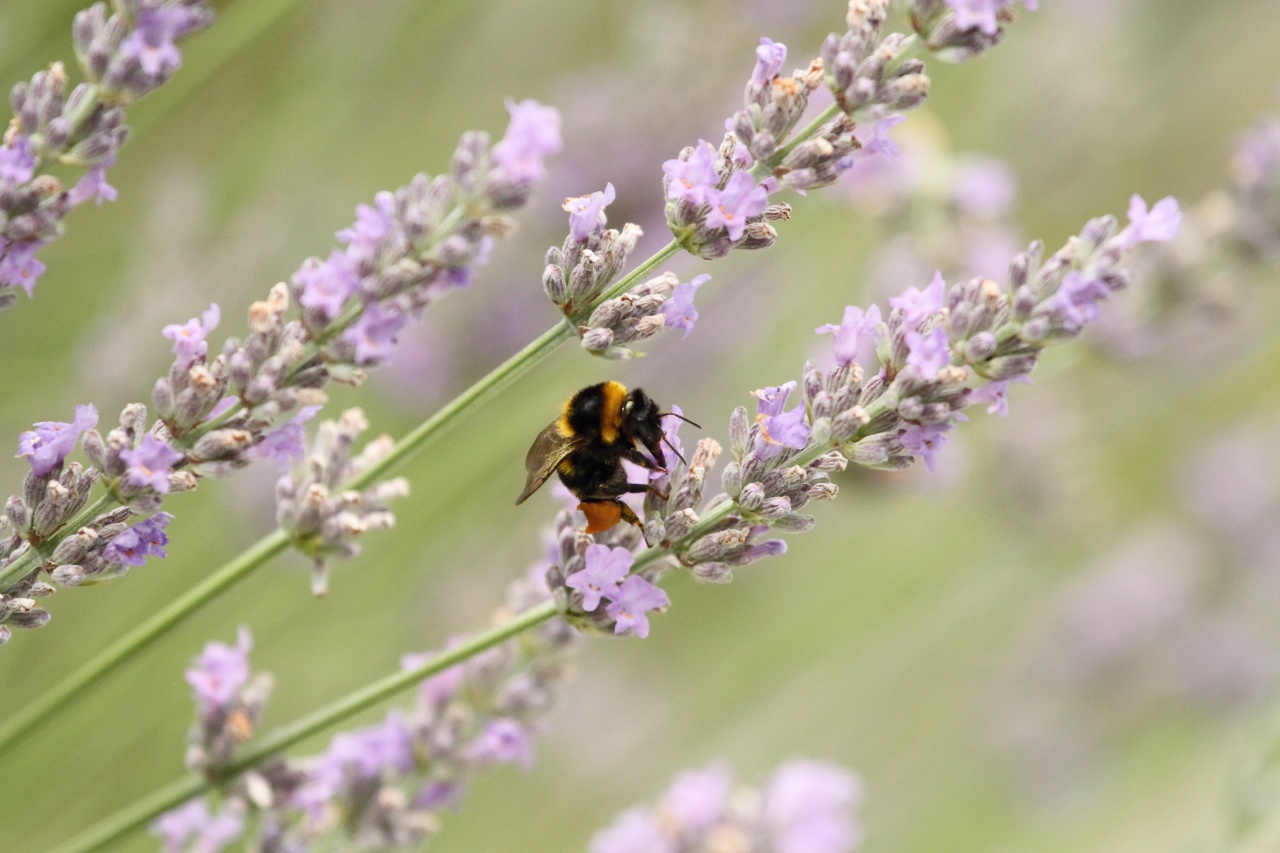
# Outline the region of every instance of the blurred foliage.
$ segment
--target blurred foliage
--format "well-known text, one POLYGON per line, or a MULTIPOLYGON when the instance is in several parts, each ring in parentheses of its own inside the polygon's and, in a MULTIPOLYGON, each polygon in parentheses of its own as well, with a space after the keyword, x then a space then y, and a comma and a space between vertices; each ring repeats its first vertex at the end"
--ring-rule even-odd
MULTIPOLYGON (((1258 706, 1154 712, 1105 741, 1087 778, 1056 780, 1069 796, 1037 797, 993 741, 991 686, 1059 586, 1124 539, 1126 530, 1174 507, 1183 460, 1212 436, 1245 416, 1274 415, 1280 348, 1272 322, 1269 336, 1238 334, 1224 355, 1194 371, 1161 360, 1117 362, 1082 344, 1050 352, 1034 387, 1013 390, 1010 419, 979 417, 959 433, 936 475, 844 476, 840 500, 819 508, 817 530, 723 588, 672 583, 673 606, 646 641, 590 642, 573 695, 556 714, 530 774, 508 769, 478 781, 433 850, 576 850, 619 809, 653 796, 678 769, 726 758, 747 779, 796 754, 841 761, 866 779, 866 850, 1186 850, 1223 830, 1232 769, 1264 747, 1258 706)), ((35 420, 66 419, 75 403, 95 401, 106 423, 125 401, 145 398, 168 353, 158 329, 220 302, 226 334, 240 334, 243 308, 310 255, 324 256, 356 205, 422 171, 442 171, 460 133, 472 127, 502 133, 504 97, 534 97, 565 110, 566 150, 512 239, 468 291, 433 309, 398 370, 335 398, 331 408, 361 404, 377 430, 397 436, 556 319, 538 288, 544 247, 563 238, 562 198, 617 184, 613 222, 631 217, 661 242, 660 162, 700 137, 715 139, 738 99, 760 34, 788 43, 798 65, 843 18, 841 1, 671 0, 643 3, 238 0, 219 4, 220 21, 187 44, 175 83, 132 109, 136 132, 111 175, 121 200, 79 210, 43 257, 49 268, 33 299, 0 317, 0 434, 14 439, 35 420)), ((723 441, 729 412, 754 388, 790 380, 820 344, 811 331, 863 297, 860 281, 879 226, 832 190, 799 199, 775 249, 715 263, 693 336, 656 338, 648 358, 614 366, 568 348, 404 467, 415 494, 397 506, 398 527, 369 539, 364 557, 336 569, 327 599, 312 599, 302 559, 283 559, 227 594, 22 743, 0 765, 5 850, 41 850, 180 774, 190 702, 181 671, 209 638, 229 641, 242 623, 255 633, 254 665, 279 677, 265 725, 281 724, 396 667, 399 656, 480 626, 506 584, 537 556, 551 498, 514 508, 527 444, 571 390, 606 377, 644 386, 659 402, 675 402, 723 441)), ((901 129, 941 127, 951 148, 1005 159, 1020 180, 1019 227, 1055 247, 1093 214, 1122 214, 1131 192, 1192 202, 1225 182, 1232 136, 1278 106, 1280 7, 1271 1, 1062 0, 1020 17, 999 49, 965 66, 932 66, 933 96, 901 129)), ((172 500, 171 555, 110 586, 57 594, 49 627, 16 637, 0 655, 0 713, 15 708, 271 528, 271 477, 257 471, 172 500)), ((13 81, 71 53, 69 26, 78 1, 0 4, 0 69, 13 81)), ((15 489, 26 463, 0 455, 0 478, 15 489)), ((1274 277, 1239 310, 1268 311, 1274 277)))

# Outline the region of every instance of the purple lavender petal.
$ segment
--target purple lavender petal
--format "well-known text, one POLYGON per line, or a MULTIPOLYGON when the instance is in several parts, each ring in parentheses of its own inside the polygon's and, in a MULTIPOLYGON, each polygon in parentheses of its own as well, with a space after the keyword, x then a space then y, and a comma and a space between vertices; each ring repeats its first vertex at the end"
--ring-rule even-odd
POLYGON ((683 329, 686 337, 691 332, 698 317, 698 313, 693 303, 695 291, 699 287, 712 278, 709 274, 700 274, 688 282, 677 284, 670 298, 663 304, 662 309, 666 328, 683 329))
POLYGON ((570 214, 570 228, 573 239, 579 243, 584 243, 591 234, 599 232, 602 228, 604 208, 615 200, 616 192, 612 183, 607 183, 605 190, 594 192, 586 196, 566 199, 561 207, 570 214))
POLYGON ((81 434, 96 425, 98 420, 95 407, 91 404, 77 406, 73 423, 53 422, 40 422, 35 424, 36 430, 23 432, 20 436, 17 457, 27 457, 35 476, 44 476, 60 464, 75 446, 81 434))
POLYGON ((922 319, 941 310, 945 289, 945 282, 940 272, 935 272, 934 278, 924 292, 914 287, 908 288, 901 296, 888 298, 889 304, 894 308, 903 310, 902 327, 908 329, 914 329, 922 319))
POLYGON ((186 671, 186 679, 193 689, 193 697, 198 703, 224 708, 248 681, 250 676, 248 654, 252 647, 252 639, 248 630, 242 626, 238 631, 236 646, 230 646, 217 642, 209 642, 192 668, 186 671))
POLYGON ((907 332, 904 337, 908 350, 906 365, 919 371, 924 379, 933 379, 941 369, 949 364, 951 359, 950 342, 945 329, 940 325, 934 327, 927 336, 914 331, 907 332))
POLYGON ((828 324, 815 330, 817 334, 833 333, 834 337, 833 348, 836 360, 839 364, 848 364, 857 363, 867 367, 876 363, 875 350, 875 333, 882 320, 878 305, 871 305, 866 311, 856 306, 847 306, 841 324, 837 325, 828 324))
POLYGON ((107 561, 133 566, 142 566, 148 557, 165 558, 167 554, 163 547, 169 542, 165 529, 173 517, 170 513, 158 511, 155 515, 136 524, 119 533, 103 550, 103 558, 107 561))
POLYGON ((0 285, 19 286, 23 288, 29 297, 32 296, 35 284, 46 269, 45 265, 35 257, 35 252, 44 244, 37 241, 30 241, 15 243, 9 243, 0 238, 0 285))
POLYGON ((348 258, 340 251, 334 250, 326 261, 308 260, 294 275, 294 280, 299 289, 298 300, 304 307, 318 309, 328 319, 333 319, 341 310, 347 299, 356 292, 359 283, 348 258))
POLYGON ((227 806, 216 815, 211 815, 204 799, 194 799, 179 807, 163 814, 149 825, 152 834, 159 836, 165 853, 182 853, 187 850, 196 853, 217 853, 240 836, 244 825, 243 819, 233 807, 227 806))
POLYGON ((125 475, 129 483, 138 487, 148 487, 160 494, 166 494, 169 490, 168 476, 174 464, 183 459, 183 455, 149 433, 144 435, 138 448, 120 451, 120 458, 129 465, 125 475))
POLYGON ((565 582, 568 587, 582 592, 584 612, 592 612, 597 608, 602 597, 611 601, 617 600, 620 593, 619 586, 629 571, 634 559, 630 550, 620 547, 612 548, 602 544, 594 544, 588 547, 584 556, 585 568, 570 575, 565 582))
POLYGON ((709 228, 725 227, 730 239, 735 241, 741 238, 749 218, 763 213, 768 204, 768 195, 765 189, 757 184, 749 172, 737 171, 730 179, 723 190, 707 190, 707 201, 712 205, 705 221, 709 228))
POLYGON ((615 600, 607 606, 606 611, 615 621, 615 635, 631 633, 640 638, 648 637, 649 625, 646 612, 668 606, 669 601, 667 593, 637 575, 631 575, 626 578, 620 586, 615 600))
POLYGON ((663 162, 663 172, 670 177, 667 196, 672 199, 686 198, 694 204, 700 204, 708 200, 708 193, 715 189, 720 179, 715 167, 716 151, 712 144, 700 139, 688 161, 676 159, 663 162))
POLYGON ((210 307, 197 318, 192 318, 184 325, 170 324, 162 328, 162 335, 174 341, 172 352, 184 370, 207 354, 207 336, 220 322, 220 307, 215 303, 211 303, 210 307))
POLYGON ((365 308, 359 320, 341 335, 344 341, 354 346, 356 363, 363 366, 389 362, 395 349, 397 335, 408 322, 408 317, 399 311, 383 309, 378 303, 369 303, 365 308))
POLYGON ((491 153, 491 160, 504 170, 510 178, 520 181, 539 181, 545 173, 542 161, 546 156, 558 152, 561 147, 561 120, 559 112, 555 108, 544 106, 535 101, 528 99, 519 103, 508 100, 506 106, 511 115, 511 121, 503 139, 495 145, 491 153))
POLYGON ((785 45, 773 41, 766 37, 762 37, 756 51, 757 60, 751 76, 751 83, 758 88, 762 88, 770 84, 773 79, 779 74, 787 54, 787 49, 785 45))

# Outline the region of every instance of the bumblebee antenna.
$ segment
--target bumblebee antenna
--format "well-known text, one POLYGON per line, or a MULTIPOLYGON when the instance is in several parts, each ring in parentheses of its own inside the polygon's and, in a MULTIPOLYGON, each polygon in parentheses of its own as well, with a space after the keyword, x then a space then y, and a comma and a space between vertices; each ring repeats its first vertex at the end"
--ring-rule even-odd
POLYGON ((664 435, 661 441, 666 444, 679 459, 683 463, 688 467, 688 463, 679 451, 664 435))
POLYGON ((659 417, 673 416, 678 418, 685 422, 690 424, 696 428, 701 429, 701 425, 695 422, 679 413, 673 412, 660 412, 659 417))

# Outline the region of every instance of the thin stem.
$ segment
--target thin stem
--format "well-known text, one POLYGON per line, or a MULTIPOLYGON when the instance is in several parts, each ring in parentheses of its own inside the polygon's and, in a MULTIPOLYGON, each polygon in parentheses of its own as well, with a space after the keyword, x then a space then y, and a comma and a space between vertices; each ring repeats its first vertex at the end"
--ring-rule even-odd
MULTIPOLYGON (((222 780, 236 776, 303 740, 382 702, 429 677, 466 660, 514 636, 549 620, 558 613, 554 602, 547 601, 524 612, 507 622, 475 635, 470 640, 441 652, 429 661, 417 667, 391 674, 265 736, 223 771, 222 780)), ((200 776, 189 775, 147 796, 104 820, 58 848, 56 853, 81 853, 104 847, 177 805, 210 789, 213 784, 200 776)))
POLYGON ((33 546, 0 570, 0 591, 7 590, 31 573, 41 561, 49 558, 57 544, 64 537, 65 533, 77 530, 107 509, 108 506, 116 504, 110 495, 103 495, 84 508, 60 528, 64 535, 52 535, 38 545, 33 546))
POLYGON ((146 621, 98 654, 0 725, 0 752, 9 747, 18 739, 64 707, 83 690, 94 684, 138 651, 164 635, 184 618, 288 547, 288 539, 283 531, 277 529, 180 596, 146 621))

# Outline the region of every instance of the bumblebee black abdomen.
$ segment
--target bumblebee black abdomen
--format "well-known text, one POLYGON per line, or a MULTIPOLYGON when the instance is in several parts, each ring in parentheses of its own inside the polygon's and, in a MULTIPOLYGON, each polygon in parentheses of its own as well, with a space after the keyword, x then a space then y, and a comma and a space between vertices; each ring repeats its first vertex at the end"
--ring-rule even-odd
POLYGON ((571 452, 557 467, 557 472, 564 485, 573 493, 581 498, 616 496, 626 484, 626 473, 619 463, 620 458, 615 445, 608 445, 601 442, 593 441, 571 452))

